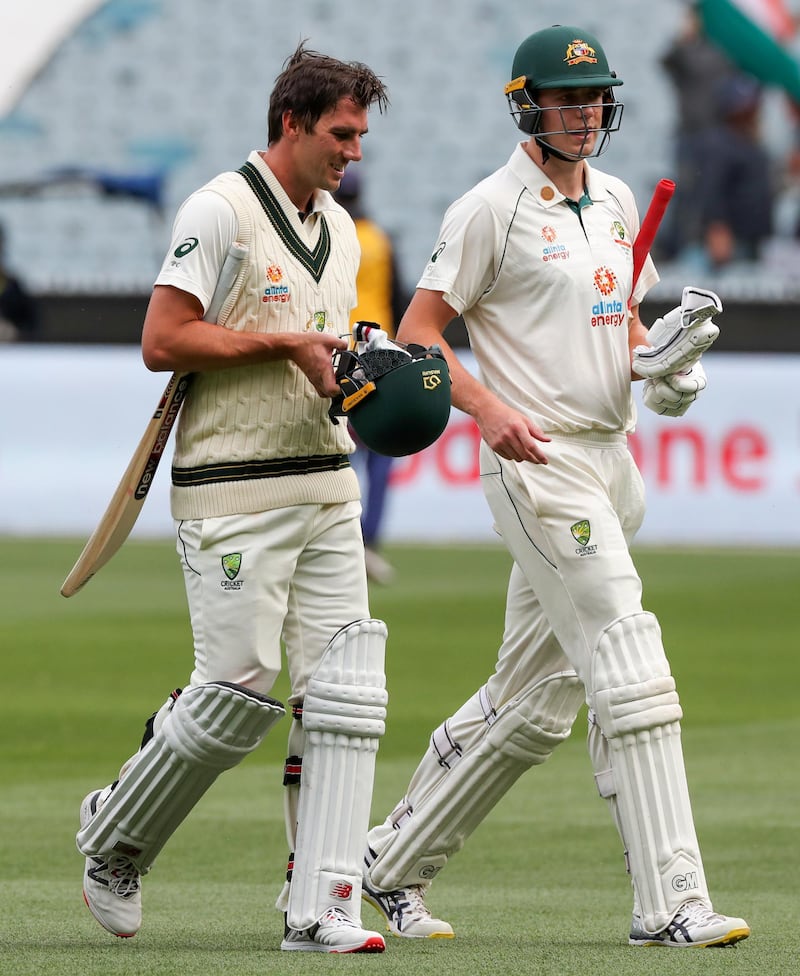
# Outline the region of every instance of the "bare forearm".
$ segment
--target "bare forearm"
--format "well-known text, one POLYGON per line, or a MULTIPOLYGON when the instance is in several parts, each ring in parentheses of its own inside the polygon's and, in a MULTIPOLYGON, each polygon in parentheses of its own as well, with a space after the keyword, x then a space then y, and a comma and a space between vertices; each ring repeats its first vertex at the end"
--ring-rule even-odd
POLYGON ((204 372, 280 360, 292 360, 305 375, 320 396, 331 397, 340 391, 333 370, 332 357, 334 350, 346 348, 346 340, 329 333, 303 332, 260 333, 231 330, 202 320, 202 308, 198 300, 184 291, 166 287, 157 287, 154 291, 144 323, 142 342, 142 354, 146 366, 152 371, 204 372))
POLYGON ((397 340, 404 343, 413 343, 428 347, 438 344, 447 360, 452 382, 451 399, 454 406, 476 418, 485 397, 490 396, 489 392, 462 364, 443 334, 448 325, 457 314, 444 300, 441 293, 424 290, 417 290, 398 328, 397 340))
POLYGON ((447 361, 452 382, 451 399, 454 406, 461 410, 474 416, 474 411, 478 409, 482 398, 488 392, 469 372, 461 363, 451 346, 443 337, 438 328, 420 323, 414 323, 406 318, 402 322, 397 334, 398 341, 405 343, 414 343, 427 347, 439 345, 447 361))
POLYGON ((235 332, 199 319, 185 323, 180 328, 149 338, 145 337, 142 344, 143 356, 147 368, 154 371, 200 372, 246 365, 273 360, 291 358, 290 353, 298 337, 294 335, 281 333, 268 335, 259 333, 235 332))
POLYGON ((398 329, 398 340, 407 343, 417 343, 424 346, 439 345, 448 363, 452 381, 451 399, 454 406, 473 417, 483 438, 492 449, 506 459, 547 464, 547 459, 539 444, 550 440, 531 420, 503 402, 464 367, 443 337, 444 330, 456 313, 445 304, 440 293, 418 290, 398 329))
MULTIPOLYGON (((639 317, 638 311, 639 305, 631 307, 632 317, 629 324, 629 351, 632 360, 634 348, 639 345, 648 345, 648 330, 639 317)), ((631 369, 631 380, 636 381, 642 378, 631 369)))

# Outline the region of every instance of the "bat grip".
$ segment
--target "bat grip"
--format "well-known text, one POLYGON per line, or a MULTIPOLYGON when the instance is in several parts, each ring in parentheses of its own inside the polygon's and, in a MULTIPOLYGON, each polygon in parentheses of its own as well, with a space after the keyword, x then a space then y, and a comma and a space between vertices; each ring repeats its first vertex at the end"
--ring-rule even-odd
POLYGON ((631 290, 632 295, 647 257, 650 251, 660 224, 676 187, 673 181, 662 178, 656 186, 648 208, 633 246, 633 274, 631 290))
POLYGON ((214 292, 207 311, 204 317, 205 321, 216 323, 223 306, 235 282, 242 263, 248 252, 248 248, 238 242, 233 242, 228 249, 214 292))

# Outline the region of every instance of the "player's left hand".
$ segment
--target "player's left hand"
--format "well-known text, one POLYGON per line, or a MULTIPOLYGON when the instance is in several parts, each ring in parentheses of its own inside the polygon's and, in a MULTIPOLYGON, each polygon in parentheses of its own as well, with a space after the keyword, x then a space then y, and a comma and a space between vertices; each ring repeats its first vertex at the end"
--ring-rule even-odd
POLYGON ((662 377, 646 379, 643 385, 643 401, 645 405, 659 415, 674 417, 682 416, 687 410, 707 384, 707 378, 702 364, 698 360, 688 369, 662 377))
POLYGON ((715 292, 688 286, 683 291, 682 304, 655 321, 649 331, 647 338, 648 345, 640 345, 633 348, 632 369, 636 375, 646 378, 663 377, 691 367, 713 343, 719 335, 719 328, 712 320, 714 316, 722 312, 722 304, 715 292))

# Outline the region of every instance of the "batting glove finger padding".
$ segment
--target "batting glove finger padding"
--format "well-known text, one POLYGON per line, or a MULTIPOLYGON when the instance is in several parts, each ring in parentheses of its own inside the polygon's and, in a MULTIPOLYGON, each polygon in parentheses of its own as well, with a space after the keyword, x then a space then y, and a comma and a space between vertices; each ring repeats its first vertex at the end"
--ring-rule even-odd
POLYGON ((713 343, 719 335, 719 328, 712 320, 714 315, 721 313, 722 304, 718 296, 710 291, 688 286, 683 291, 681 304, 653 323, 648 335, 649 345, 636 346, 633 351, 632 368, 637 375, 647 378, 664 376, 678 372, 698 361, 701 356, 713 343))
POLYGON ((698 360, 690 368, 663 377, 664 382, 675 391, 682 394, 689 393, 699 393, 707 387, 707 378, 702 363, 698 360))
POLYGON ((659 415, 674 417, 682 416, 708 383, 702 364, 698 361, 685 371, 662 377, 645 379, 643 390, 643 401, 645 405, 659 415))

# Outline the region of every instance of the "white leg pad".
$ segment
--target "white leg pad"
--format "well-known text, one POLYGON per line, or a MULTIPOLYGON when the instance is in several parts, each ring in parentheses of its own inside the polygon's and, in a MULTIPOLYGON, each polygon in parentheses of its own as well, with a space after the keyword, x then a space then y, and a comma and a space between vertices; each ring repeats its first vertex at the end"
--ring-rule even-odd
POLYGON ((158 732, 128 765, 126 772, 97 813, 77 834, 77 846, 86 856, 104 856, 116 851, 128 857, 142 874, 146 873, 165 843, 222 771, 236 765, 259 745, 269 730, 285 713, 282 703, 234 684, 211 682, 186 689, 180 696, 158 732))
POLYGON ((608 769, 603 770, 603 750, 592 749, 596 777, 601 794, 609 799, 626 850, 633 884, 641 908, 644 927, 654 933, 666 927, 682 903, 691 898, 709 899, 695 831, 681 745, 681 709, 655 618, 649 613, 640 613, 615 621, 603 634, 594 657, 590 703, 607 744, 608 769))
POLYGON ((136 758, 139 752, 150 740, 153 736, 159 732, 167 716, 174 706, 181 693, 181 689, 177 689, 170 694, 166 701, 151 717, 146 724, 145 733, 141 744, 139 750, 125 762, 121 768, 117 778, 119 780, 123 778, 131 764, 136 758))
POLYGON ((367 872, 370 881, 377 889, 390 892, 404 886, 429 883, 525 770, 547 761, 555 747, 567 738, 584 699, 584 688, 574 672, 569 671, 548 677, 495 713, 484 687, 432 735, 431 746, 410 782, 408 794, 384 823, 370 831, 367 872), (461 729, 470 724, 476 732, 456 741, 450 725, 461 729))
POLYGON ((312 926, 331 905, 344 909, 354 921, 360 921, 362 861, 370 815, 376 755, 380 737, 384 734, 387 699, 384 668, 386 625, 380 620, 364 618, 340 630, 330 642, 314 674, 309 679, 302 710, 305 741, 299 797, 295 853, 287 910, 287 926, 301 930, 312 926))

